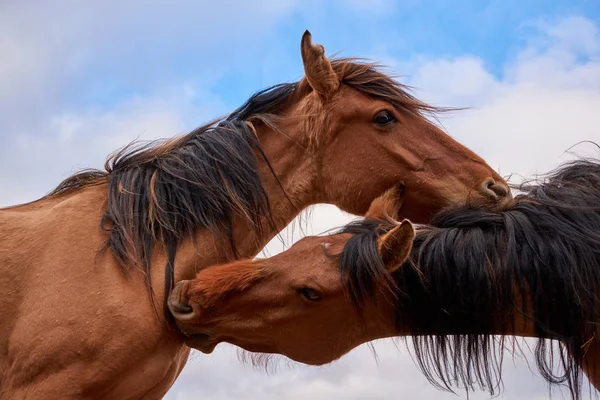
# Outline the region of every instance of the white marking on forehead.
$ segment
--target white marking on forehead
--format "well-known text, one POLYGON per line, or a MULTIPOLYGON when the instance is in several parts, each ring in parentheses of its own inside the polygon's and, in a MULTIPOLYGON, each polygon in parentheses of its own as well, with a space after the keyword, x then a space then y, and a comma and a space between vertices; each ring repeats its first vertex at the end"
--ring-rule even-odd
POLYGON ((325 242, 321 243, 321 244, 324 249, 325 250, 327 251, 329 249, 330 245, 330 243, 328 242, 325 242))

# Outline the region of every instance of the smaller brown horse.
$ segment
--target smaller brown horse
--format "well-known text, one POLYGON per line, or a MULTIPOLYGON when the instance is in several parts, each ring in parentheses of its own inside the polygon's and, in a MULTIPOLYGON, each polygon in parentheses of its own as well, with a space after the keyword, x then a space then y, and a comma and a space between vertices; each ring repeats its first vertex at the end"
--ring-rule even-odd
MULTIPOLYGON (((417 362, 430 381, 444 389, 457 382, 472 390, 476 383, 494 393, 500 380, 504 338, 496 340, 491 335, 509 335, 540 338, 536 351, 536 360, 542 376, 551 384, 567 383, 573 398, 580 398, 582 381, 581 366, 597 389, 600 383, 600 370, 595 367, 600 358, 600 350, 595 338, 600 317, 598 308, 600 280, 600 162, 578 161, 556 171, 542 184, 522 187, 523 192, 508 210, 495 212, 476 208, 463 208, 444 211, 435 218, 431 227, 421 227, 416 234, 410 221, 395 223, 388 219, 367 219, 348 225, 337 235, 305 238, 290 249, 269 259, 241 261, 204 270, 194 280, 179 282, 170 298, 170 308, 189 345, 209 354, 218 342, 230 342, 252 352, 278 353, 307 364, 324 364, 337 359, 358 345, 379 338, 413 335, 417 362), (556 348, 557 343, 544 339, 558 339, 566 345, 556 348), (556 373, 556 363, 562 371, 556 373)), ((371 206, 370 217, 376 217, 387 209, 397 210, 399 206, 389 193, 371 206)))

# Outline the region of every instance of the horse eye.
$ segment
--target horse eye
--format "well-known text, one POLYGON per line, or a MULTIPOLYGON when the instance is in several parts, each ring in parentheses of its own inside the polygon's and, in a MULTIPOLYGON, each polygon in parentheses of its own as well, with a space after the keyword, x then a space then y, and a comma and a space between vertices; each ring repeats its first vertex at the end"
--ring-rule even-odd
POLYGON ((315 302, 321 300, 321 297, 318 291, 314 289, 307 287, 304 288, 300 290, 300 292, 303 297, 308 300, 312 302, 315 302))
POLYGON ((388 111, 384 111, 386 110, 380 112, 375 116, 374 121, 377 125, 381 126, 385 126, 390 124, 394 122, 396 122, 396 120, 393 114, 388 111))

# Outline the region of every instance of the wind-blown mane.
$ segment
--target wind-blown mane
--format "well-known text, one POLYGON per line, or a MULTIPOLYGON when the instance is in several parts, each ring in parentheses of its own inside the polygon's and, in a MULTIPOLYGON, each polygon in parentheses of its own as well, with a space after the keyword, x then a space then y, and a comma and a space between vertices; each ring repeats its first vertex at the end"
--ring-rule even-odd
MULTIPOLYGON (((178 138, 142 145, 134 143, 111 156, 105 164, 105 170, 85 170, 66 179, 44 198, 60 196, 88 186, 107 184, 107 207, 100 225, 110 234, 106 245, 125 269, 133 265, 141 265, 146 273, 150 293, 153 293, 150 279, 151 255, 157 243, 165 248, 168 258, 165 273, 165 300, 173 286, 175 257, 178 246, 184 238, 192 236, 199 229, 206 228, 226 241, 236 255, 232 234, 232 217, 235 213, 247 217, 259 234, 265 221, 272 223, 269 201, 257 170, 256 154, 263 158, 274 173, 249 122, 263 123, 276 129, 286 109, 313 91, 305 78, 298 82, 276 85, 255 94, 243 105, 225 118, 214 121, 178 138)), ((387 101, 398 108, 419 115, 428 114, 443 110, 421 102, 408 93, 405 86, 379 71, 377 65, 353 59, 332 59, 332 67, 343 83, 371 97, 387 101)), ((308 107, 306 115, 297 115, 302 119, 318 119, 324 110, 308 107)), ((317 135, 317 131, 309 131, 306 135, 317 135)))
MULTIPOLYGON (((582 381, 580 366, 588 346, 595 336, 599 319, 598 296, 600 289, 600 162, 580 160, 566 164, 551 174, 541 183, 524 185, 509 210, 494 212, 471 207, 444 211, 435 217, 431 226, 419 227, 410 259, 393 274, 393 289, 396 293, 396 324, 399 332, 410 332, 418 365, 432 383, 443 389, 458 383, 471 391, 477 384, 493 394, 500 383, 504 338, 493 338, 493 334, 514 332, 514 315, 520 314, 532 324, 539 339, 535 350, 537 366, 542 376, 551 384, 567 384, 573 398, 580 398, 582 381)), ((377 254, 374 232, 390 230, 391 226, 381 225, 381 221, 366 220, 354 223, 341 230, 356 235, 346 246, 340 256, 342 273, 348 291, 355 291, 357 300, 372 298, 386 271, 377 254)))

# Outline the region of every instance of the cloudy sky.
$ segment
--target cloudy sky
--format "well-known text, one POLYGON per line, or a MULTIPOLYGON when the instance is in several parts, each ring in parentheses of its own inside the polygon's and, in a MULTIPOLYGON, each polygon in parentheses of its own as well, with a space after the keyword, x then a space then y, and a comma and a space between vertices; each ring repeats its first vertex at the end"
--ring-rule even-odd
MULTIPOLYGON (((311 30, 314 40, 324 45, 328 53, 365 57, 384 63, 416 89, 415 95, 436 105, 471 108, 445 117, 441 121, 450 134, 485 158, 502 175, 514 174, 513 181, 547 171, 572 156, 565 151, 583 139, 600 142, 600 3, 596 0, 504 0, 482 1, 452 0, 355 0, 322 2, 310 0, 190 1, 63 1, 3 0, 0 7, 0 206, 33 200, 54 187, 61 179, 83 167, 100 167, 108 153, 136 138, 148 139, 178 135, 236 107, 257 90, 276 83, 295 80, 303 76, 298 46, 303 30, 311 30)), ((417 370, 405 348, 386 340, 375 343, 377 361, 366 346, 360 347, 336 363, 321 368, 307 367, 282 360, 277 371, 268 374, 239 362, 236 348, 221 344, 210 357, 195 353, 166 399, 175 400, 200 399, 451 399, 457 396, 433 389, 417 370)), ((505 361, 503 399, 547 399, 547 386, 526 364, 532 356, 505 361)), ((318 233, 343 224, 353 218, 330 206, 317 206, 310 216, 306 233, 318 233)), ((597 155, 591 146, 581 145, 571 150, 580 155, 597 155)), ((283 235, 288 246, 301 236, 288 230, 283 235)), ((275 240, 267 247, 270 255, 282 250, 283 245, 275 240)), ((489 398, 483 392, 471 398, 489 398)))

